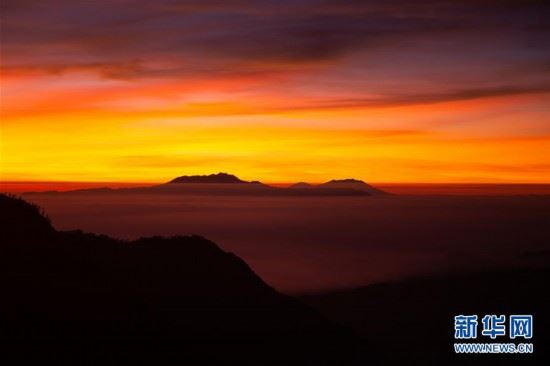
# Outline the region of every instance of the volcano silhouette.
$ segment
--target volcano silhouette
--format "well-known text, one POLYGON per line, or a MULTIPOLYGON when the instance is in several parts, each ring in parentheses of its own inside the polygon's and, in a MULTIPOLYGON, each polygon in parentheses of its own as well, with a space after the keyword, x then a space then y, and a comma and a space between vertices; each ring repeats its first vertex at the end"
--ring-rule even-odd
POLYGON ((240 179, 234 175, 226 173, 216 173, 218 174, 202 175, 198 175, 188 176, 186 175, 175 178, 168 183, 179 183, 212 184, 245 184, 250 183, 240 179))

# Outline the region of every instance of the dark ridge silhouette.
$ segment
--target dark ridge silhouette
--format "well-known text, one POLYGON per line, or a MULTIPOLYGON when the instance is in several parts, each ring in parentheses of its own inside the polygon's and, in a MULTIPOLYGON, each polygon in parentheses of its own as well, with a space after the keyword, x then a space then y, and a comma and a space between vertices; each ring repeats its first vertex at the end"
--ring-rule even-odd
POLYGON ((191 183, 223 184, 247 184, 252 182, 243 181, 234 175, 229 174, 220 172, 220 173, 208 175, 204 175, 182 176, 178 177, 170 181, 169 183, 191 183))
POLYGON ((455 274, 411 279, 399 282, 379 284, 355 289, 300 297, 307 303, 318 310, 328 318, 357 331, 370 349, 377 349, 376 354, 370 351, 368 361, 375 364, 450 365, 546 365, 550 364, 550 333, 550 298, 548 294, 548 280, 550 276, 550 262, 546 260, 546 265, 536 269, 519 269, 495 270, 461 275, 455 274), (479 318, 478 337, 474 342, 534 343, 534 353, 517 355, 505 354, 454 354, 453 343, 462 341, 454 339, 454 315, 477 314, 479 318), (492 340, 479 334, 482 328, 481 319, 486 314, 504 315, 533 314, 533 338, 529 340, 521 338, 512 341, 506 336, 492 340))
POLYGON ((170 193, 200 195, 231 195, 254 196, 359 196, 384 195, 388 193, 373 187, 360 180, 352 179, 334 180, 318 185, 313 185, 302 182, 297 183, 285 188, 270 186, 257 181, 245 181, 232 174, 224 173, 217 173, 208 175, 197 175, 176 177, 167 183, 149 187, 121 188, 114 189, 106 187, 74 190, 62 192, 53 191, 41 192, 28 192, 24 194, 85 194, 89 193, 100 194, 125 193, 170 193))
POLYGON ((22 236, 31 239, 35 238, 39 239, 52 236, 54 232, 49 219, 37 205, 29 203, 19 198, 10 195, 0 194, 1 219, 2 227, 1 233, 3 241, 22 236))
POLYGON ((0 195, 1 212, 0 277, 2 296, 0 308, 0 342, 10 353, 2 352, 2 359, 8 361, 12 355, 18 363, 32 361, 36 363, 120 365, 124 364, 171 365, 252 364, 340 365, 354 363, 356 337, 349 331, 328 321, 313 310, 294 299, 279 293, 267 285, 237 256, 223 251, 213 243, 198 236, 165 238, 151 237, 129 242, 79 231, 57 232, 37 207, 16 198, 0 195))
POLYGON ((317 187, 305 188, 282 188, 270 186, 257 182, 250 182, 246 184, 208 183, 182 184, 174 184, 170 183, 148 187, 130 188, 99 188, 83 189, 61 192, 57 191, 39 192, 26 192, 22 194, 26 196, 37 195, 72 195, 76 194, 80 195, 89 194, 170 194, 193 195, 216 196, 293 196, 297 197, 312 196, 370 196, 371 194, 365 191, 347 188, 321 188, 317 187))
POLYGON ((316 187, 320 188, 341 189, 350 189, 357 190, 363 192, 367 192, 368 194, 377 196, 384 195, 388 195, 389 193, 376 188, 364 182, 364 181, 351 178, 346 179, 339 179, 331 180, 325 183, 321 184, 316 187))

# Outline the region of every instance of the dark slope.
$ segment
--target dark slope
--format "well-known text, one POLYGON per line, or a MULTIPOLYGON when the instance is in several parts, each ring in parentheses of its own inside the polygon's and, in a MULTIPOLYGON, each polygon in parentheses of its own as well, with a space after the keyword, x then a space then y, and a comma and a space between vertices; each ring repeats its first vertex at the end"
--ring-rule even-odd
POLYGON ((548 294, 548 280, 550 276, 550 267, 548 266, 530 270, 525 269, 490 271, 464 275, 454 275, 419 278, 401 282, 373 285, 352 290, 302 297, 304 301, 332 320, 356 330, 375 353, 370 352, 368 360, 375 364, 440 365, 548 365, 550 356, 550 298, 548 294), (500 337, 493 341, 480 335, 482 317, 487 314, 505 315, 522 314, 532 314, 534 318, 533 340, 518 338, 515 343, 534 342, 534 354, 513 355, 509 354, 456 355, 453 350, 454 336, 454 315, 477 314, 479 318, 478 337, 474 342, 512 342, 508 337, 500 337))
POLYGON ((20 361, 32 359, 53 361, 57 364, 145 364, 152 365, 181 364, 297 364, 301 365, 346 364, 354 357, 355 339, 352 334, 324 319, 315 312, 292 298, 279 294, 255 275, 245 263, 233 254, 222 251, 213 243, 199 237, 148 238, 127 242, 80 232, 55 232, 37 208, 21 200, 0 195, 2 218, 0 253, 0 275, 2 298, 0 309, 0 343, 11 353, 3 352, 2 357, 14 356, 20 361))

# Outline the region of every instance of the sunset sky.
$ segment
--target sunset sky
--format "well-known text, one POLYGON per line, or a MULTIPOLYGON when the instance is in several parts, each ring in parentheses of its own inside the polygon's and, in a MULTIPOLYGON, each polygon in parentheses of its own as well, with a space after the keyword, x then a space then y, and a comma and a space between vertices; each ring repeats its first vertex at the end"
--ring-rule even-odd
POLYGON ((462 1, 435 0, 343 1, 334 0, 168 1, 1 0, 1 179, 5 181, 88 181, 161 182, 183 174, 203 174, 225 171, 246 179, 269 182, 322 181, 333 178, 353 177, 373 182, 550 182, 550 6, 543 1, 510 0, 462 1))

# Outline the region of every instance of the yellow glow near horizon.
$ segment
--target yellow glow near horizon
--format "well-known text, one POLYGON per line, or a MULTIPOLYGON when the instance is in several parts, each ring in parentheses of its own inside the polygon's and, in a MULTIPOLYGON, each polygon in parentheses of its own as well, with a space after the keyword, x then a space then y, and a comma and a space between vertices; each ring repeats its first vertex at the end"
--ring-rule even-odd
POLYGON ((245 179, 270 182, 323 181, 334 178, 354 177, 372 182, 550 182, 550 136, 540 132, 548 121, 548 111, 542 106, 550 104, 550 97, 545 94, 487 98, 414 105, 372 106, 325 106, 275 93, 268 95, 241 95, 234 90, 255 81, 246 79, 188 84, 168 82, 143 82, 137 83, 98 79, 95 75, 78 74, 2 78, 1 179, 7 181, 92 181, 161 182, 182 174, 207 174, 221 171, 233 173, 245 179))

